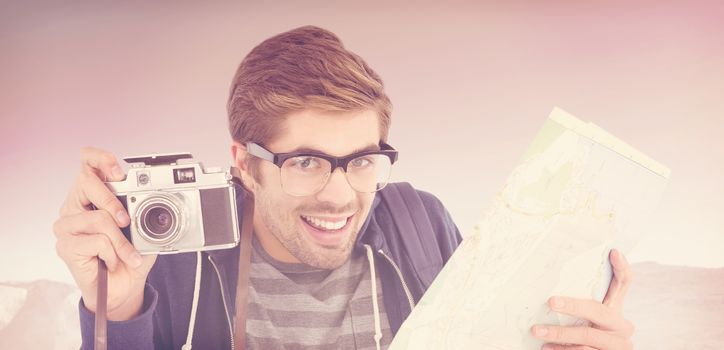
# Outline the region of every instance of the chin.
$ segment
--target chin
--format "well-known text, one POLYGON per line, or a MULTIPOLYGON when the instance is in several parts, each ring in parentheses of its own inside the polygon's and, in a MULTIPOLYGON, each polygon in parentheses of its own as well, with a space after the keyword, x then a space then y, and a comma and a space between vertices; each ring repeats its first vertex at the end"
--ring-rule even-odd
POLYGON ((302 229, 303 243, 307 248, 297 258, 305 264, 319 268, 326 269, 334 269, 343 265, 350 257, 357 235, 357 230, 354 230, 343 238, 344 239, 332 245, 328 244, 321 244, 307 233, 304 228, 302 229))

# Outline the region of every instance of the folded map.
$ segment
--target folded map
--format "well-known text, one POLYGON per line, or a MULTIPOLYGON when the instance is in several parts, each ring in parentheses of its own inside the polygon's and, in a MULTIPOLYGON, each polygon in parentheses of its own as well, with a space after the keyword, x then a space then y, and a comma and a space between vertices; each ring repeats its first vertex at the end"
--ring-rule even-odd
POLYGON ((648 216, 657 206, 668 181, 670 170, 597 126, 580 120, 556 107, 527 151, 473 232, 466 237, 399 330, 389 349, 479 349, 514 350, 539 349, 543 343, 530 335, 531 325, 538 324, 573 325, 583 321, 551 311, 546 303, 550 296, 556 295, 603 300, 612 276, 608 255, 611 249, 616 248, 627 254, 646 231, 648 216))

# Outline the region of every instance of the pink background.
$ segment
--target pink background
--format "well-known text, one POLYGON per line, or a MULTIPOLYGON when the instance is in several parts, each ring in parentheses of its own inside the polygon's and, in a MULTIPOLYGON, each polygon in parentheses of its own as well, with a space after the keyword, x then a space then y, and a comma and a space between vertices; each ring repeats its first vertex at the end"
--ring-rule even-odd
POLYGON ((207 165, 230 165, 225 106, 229 83, 238 63, 253 46, 276 33, 310 23, 336 32, 350 49, 363 56, 384 79, 395 107, 390 142, 402 153, 394 176, 440 196, 463 231, 468 233, 517 162, 554 105, 601 126, 674 170, 664 201, 650 223, 650 232, 629 259, 633 261, 654 261, 665 264, 711 267, 724 267, 724 186, 721 182, 724 168, 724 24, 724 9, 720 2, 620 1, 597 2, 551 1, 498 5, 491 2, 393 5, 382 2, 358 2, 342 5, 318 0, 269 5, 123 2, 28 2, 5 3, 0 11, 0 165, 1 221, 0 281, 45 278, 69 282, 72 278, 55 254, 51 226, 79 167, 79 147, 90 145, 110 150, 120 156, 159 152, 190 151, 207 165))

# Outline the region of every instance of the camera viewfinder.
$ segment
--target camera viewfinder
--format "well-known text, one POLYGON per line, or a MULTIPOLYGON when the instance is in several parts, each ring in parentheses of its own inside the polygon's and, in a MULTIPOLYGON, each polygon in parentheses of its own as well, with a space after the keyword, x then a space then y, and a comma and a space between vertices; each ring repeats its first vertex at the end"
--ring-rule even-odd
POLYGON ((195 182, 195 172, 194 168, 179 168, 173 170, 174 174, 174 183, 176 184, 187 183, 191 183, 195 182))

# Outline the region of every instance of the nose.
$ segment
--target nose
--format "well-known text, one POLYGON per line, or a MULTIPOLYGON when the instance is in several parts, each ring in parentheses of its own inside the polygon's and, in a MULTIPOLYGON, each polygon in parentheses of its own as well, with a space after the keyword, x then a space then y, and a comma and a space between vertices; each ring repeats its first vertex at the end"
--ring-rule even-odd
POLYGON ((316 199, 321 202, 325 202, 333 204, 338 207, 341 207, 346 205, 353 201, 356 195, 356 191, 350 186, 346 178, 346 175, 341 168, 337 168, 330 174, 330 178, 326 184, 316 195, 316 199))

